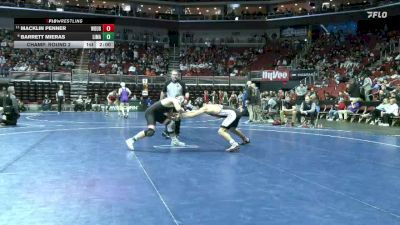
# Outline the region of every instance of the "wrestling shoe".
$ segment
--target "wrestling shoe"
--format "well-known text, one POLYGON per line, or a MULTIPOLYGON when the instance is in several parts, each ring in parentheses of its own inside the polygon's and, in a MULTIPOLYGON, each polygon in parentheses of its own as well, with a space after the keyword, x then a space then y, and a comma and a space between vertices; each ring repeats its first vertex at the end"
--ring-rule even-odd
POLYGON ((133 138, 130 138, 126 140, 126 144, 131 151, 135 150, 134 149, 134 145, 135 141, 134 142, 133 138))
POLYGON ((239 144, 235 142, 235 143, 230 146, 232 147, 230 147, 224 151, 228 152, 232 152, 230 153, 234 152, 238 152, 240 149, 240 148, 239 144))
POLYGON ((250 143, 250 139, 248 138, 247 138, 241 143, 239 144, 241 145, 245 145, 250 143))
POLYGON ((181 142, 177 139, 173 139, 172 141, 171 139, 171 146, 182 147, 186 146, 187 145, 183 142, 181 142))

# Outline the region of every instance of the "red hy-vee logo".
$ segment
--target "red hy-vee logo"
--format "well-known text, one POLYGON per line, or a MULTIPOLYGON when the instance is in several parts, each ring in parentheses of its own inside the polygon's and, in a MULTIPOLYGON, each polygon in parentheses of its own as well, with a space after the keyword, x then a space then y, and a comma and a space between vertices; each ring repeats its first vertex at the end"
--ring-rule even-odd
POLYGON ((262 79, 268 80, 271 81, 288 81, 289 79, 289 72, 287 71, 268 70, 264 70, 262 74, 262 79))

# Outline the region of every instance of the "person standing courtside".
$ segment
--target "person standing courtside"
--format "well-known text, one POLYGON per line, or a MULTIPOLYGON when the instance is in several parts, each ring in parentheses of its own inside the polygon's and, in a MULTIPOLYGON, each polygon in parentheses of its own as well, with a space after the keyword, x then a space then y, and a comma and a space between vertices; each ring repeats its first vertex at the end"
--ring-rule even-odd
POLYGON ((260 122, 261 118, 261 95, 259 90, 255 83, 252 83, 252 96, 250 101, 252 102, 253 106, 253 121, 256 122, 260 122))
POLYGON ((253 122, 254 120, 254 113, 253 109, 254 103, 253 93, 254 91, 252 87, 252 82, 250 81, 248 81, 246 91, 245 89, 246 95, 245 100, 247 108, 249 114, 249 118, 248 122, 253 122))
POLYGON ((58 114, 60 114, 62 109, 62 105, 64 101, 64 94, 63 85, 60 85, 59 88, 58 92, 56 93, 56 97, 58 108, 58 114))
MULTIPOLYGON (((178 75, 176 72, 172 72, 171 76, 171 80, 167 81, 164 86, 160 96, 160 100, 161 100, 167 97, 174 98, 181 96, 184 96, 185 99, 184 104, 186 104, 188 99, 189 99, 189 94, 187 91, 185 83, 178 79, 178 75)), ((181 121, 179 120, 175 122, 175 132, 176 136, 179 136, 180 132, 180 127, 181 121)), ((169 135, 167 131, 167 126, 162 134, 164 137, 169 138, 169 135)))
POLYGON ((305 97, 307 93, 307 87, 302 83, 300 83, 295 89, 295 93, 297 97, 296 101, 296 105, 299 106, 300 106, 305 99, 305 97))

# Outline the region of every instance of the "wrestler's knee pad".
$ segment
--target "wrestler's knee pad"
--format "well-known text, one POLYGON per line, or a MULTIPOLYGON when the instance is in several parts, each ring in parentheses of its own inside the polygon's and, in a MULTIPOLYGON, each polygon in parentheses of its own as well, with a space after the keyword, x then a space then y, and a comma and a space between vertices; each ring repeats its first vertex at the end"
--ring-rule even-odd
POLYGON ((144 131, 146 137, 150 137, 154 135, 155 134, 155 130, 150 128, 144 131))

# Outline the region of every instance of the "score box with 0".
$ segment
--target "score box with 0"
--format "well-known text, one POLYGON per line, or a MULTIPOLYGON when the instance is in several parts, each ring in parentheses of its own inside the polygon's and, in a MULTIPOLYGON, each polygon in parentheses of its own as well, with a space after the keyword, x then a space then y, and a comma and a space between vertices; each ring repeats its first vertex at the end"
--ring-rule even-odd
POLYGON ((113 24, 102 24, 102 28, 103 30, 101 31, 106 32, 114 32, 115 30, 115 25, 113 24))
POLYGON ((115 38, 115 34, 113 33, 107 32, 109 33, 104 32, 103 34, 102 32, 102 40, 105 41, 114 41, 115 38))

